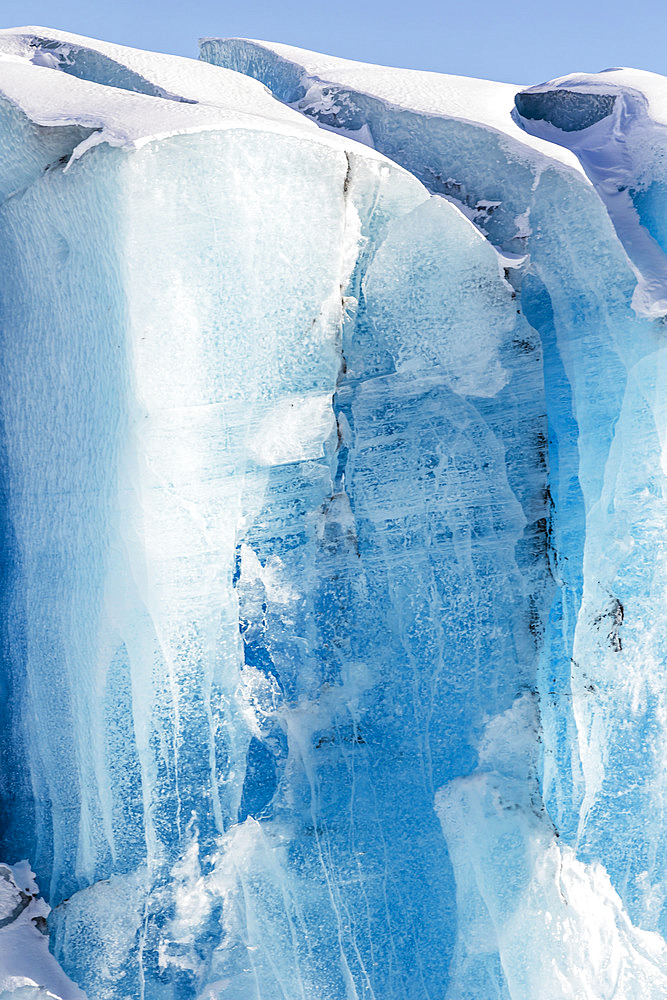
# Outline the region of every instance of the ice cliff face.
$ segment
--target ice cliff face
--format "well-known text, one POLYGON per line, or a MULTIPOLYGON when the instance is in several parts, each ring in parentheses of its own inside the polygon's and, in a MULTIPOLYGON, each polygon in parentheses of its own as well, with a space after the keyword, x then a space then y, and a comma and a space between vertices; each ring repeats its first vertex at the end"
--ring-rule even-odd
POLYGON ((0 997, 179 1000, 407 1000, 446 997, 450 1000, 658 999, 667 992, 663 809, 665 776, 663 447, 667 393, 663 382, 660 87, 626 102, 637 114, 619 117, 628 81, 614 73, 531 89, 364 66, 262 42, 204 40, 200 62, 144 53, 39 28, 0 33, 0 287, 2 390, 2 854, 11 864, 27 858, 50 908, 38 897, 29 866, 0 867, 0 953, 0 997), (619 215, 608 178, 630 177, 619 215))

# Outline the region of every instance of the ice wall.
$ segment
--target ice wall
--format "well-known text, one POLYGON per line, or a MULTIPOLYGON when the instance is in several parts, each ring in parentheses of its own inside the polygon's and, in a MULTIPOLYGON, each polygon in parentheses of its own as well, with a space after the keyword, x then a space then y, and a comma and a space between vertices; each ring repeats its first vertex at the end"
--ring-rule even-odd
POLYGON ((338 997, 431 995, 446 978, 455 933, 455 892, 447 850, 433 805, 436 788, 474 766, 476 739, 489 713, 506 708, 535 677, 537 619, 546 586, 540 344, 520 313, 496 252, 461 213, 376 152, 330 136, 280 105, 264 117, 265 91, 239 75, 196 65, 191 74, 221 72, 221 94, 192 107, 168 91, 161 66, 144 66, 138 83, 133 53, 113 52, 113 68, 81 40, 12 33, 6 40, 4 113, 17 149, 3 207, 3 411, 11 568, 3 605, 12 714, 3 773, 25 776, 8 790, 7 854, 29 856, 51 904, 51 944, 64 969, 92 996, 338 997), (243 109, 231 119, 223 84, 246 92, 243 109))
POLYGON ((526 103, 513 86, 365 66, 265 43, 205 39, 202 63, 143 52, 43 29, 0 32, 0 237, 2 545, 2 857, 29 860, 49 908, 23 865, 0 882, 0 953, 15 940, 39 962, 0 968, 0 996, 162 1000, 398 1000, 442 996, 450 1000, 658 1000, 667 988, 664 930, 664 697, 662 686, 663 405, 661 323, 641 298, 642 272, 579 143, 553 144, 546 117, 562 135, 592 135, 617 108, 604 88, 554 104, 548 84, 526 103), (44 952, 46 929, 61 970, 44 952))
MULTIPOLYGON (((430 188, 456 202, 495 245, 507 252, 529 252, 529 263, 514 272, 525 317, 540 334, 544 358, 548 448, 549 559, 557 591, 547 620, 537 683, 542 759, 490 755, 468 779, 445 786, 437 800, 460 892, 457 955, 452 974, 451 997, 477 996, 481 980, 489 996, 539 996, 660 996, 664 990, 664 945, 660 936, 633 943, 632 936, 664 928, 664 695, 661 677, 662 647, 661 602, 663 511, 662 446, 660 184, 664 151, 664 80, 647 74, 613 70, 598 77, 567 78, 519 93, 513 120, 501 85, 351 63, 281 45, 209 38, 202 43, 203 57, 263 80, 278 97, 326 127, 359 136, 415 173, 430 188), (565 909, 549 898, 549 855, 570 878, 579 863, 604 866, 613 890, 588 868, 578 870, 586 893, 561 892, 565 909), (596 934, 617 906, 622 940, 605 946, 598 966, 589 913, 596 934), (544 893, 541 911, 551 928, 536 932, 530 892, 544 893), (546 966, 517 955, 531 935, 535 950, 544 949, 546 966), (553 140, 578 156, 594 188, 552 144, 553 140), (517 841, 517 853, 505 867, 498 856, 509 837, 517 841), (506 805, 508 821, 492 834, 499 800, 506 805), (534 817, 544 805, 554 827, 551 831, 534 817), (559 954, 563 939, 584 941, 579 958, 574 945, 559 954), (507 945, 507 925, 517 934, 515 945, 507 945), (610 963, 610 954, 624 954, 620 964, 610 963), (646 967, 632 956, 650 954, 646 967), (620 200, 634 210, 615 211, 620 200), (540 779, 530 793, 529 774, 540 779)), ((504 739, 517 743, 514 723, 504 739)))

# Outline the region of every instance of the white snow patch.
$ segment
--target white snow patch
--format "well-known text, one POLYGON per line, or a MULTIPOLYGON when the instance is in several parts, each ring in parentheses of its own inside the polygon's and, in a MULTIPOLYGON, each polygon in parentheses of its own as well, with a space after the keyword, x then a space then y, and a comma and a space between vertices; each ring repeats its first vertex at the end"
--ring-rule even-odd
POLYGON ((50 997, 54 1000, 86 1000, 86 996, 65 974, 48 950, 48 938, 39 927, 45 928, 45 922, 50 910, 48 904, 40 897, 34 874, 26 860, 12 866, 0 864, 0 924, 5 923, 0 928, 0 998, 23 988, 32 988, 31 997, 50 997))

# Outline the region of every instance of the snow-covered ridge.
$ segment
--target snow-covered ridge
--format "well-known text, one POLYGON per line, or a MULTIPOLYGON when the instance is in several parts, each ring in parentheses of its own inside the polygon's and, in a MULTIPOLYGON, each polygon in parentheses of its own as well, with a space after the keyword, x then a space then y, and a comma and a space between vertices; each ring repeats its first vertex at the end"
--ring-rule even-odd
POLYGON ((664 76, 646 71, 627 68, 611 68, 596 74, 572 73, 547 82, 528 87, 520 92, 522 97, 531 95, 550 94, 555 98, 557 94, 567 92, 583 95, 607 96, 614 97, 624 94, 634 94, 645 99, 648 116, 655 122, 667 125, 667 82, 664 76))
MULTIPOLYGON (((73 151, 73 160, 100 142, 125 148, 138 147, 154 139, 200 131, 238 128, 303 137, 341 151, 351 143, 326 133, 276 100, 262 84, 238 73, 182 57, 152 53, 40 27, 26 27, 0 31, 0 96, 23 111, 35 124, 53 127, 75 125, 92 131, 73 151)), ((377 159, 377 154, 370 149, 368 155, 377 159)))
POLYGON ((43 27, 30 26, 0 30, 0 55, 5 59, 12 59, 42 67, 60 70, 63 74, 103 85, 178 101, 206 104, 221 110, 236 112, 242 109, 249 114, 256 114, 288 123, 295 118, 289 111, 273 100, 267 89, 234 73, 210 66, 195 59, 145 51, 43 27))
POLYGON ((250 49, 271 54, 295 68, 304 90, 333 87, 359 92, 379 99, 391 106, 424 115, 454 119, 481 126, 502 134, 531 160, 556 161, 575 170, 580 170, 577 160, 566 150, 559 150, 537 137, 525 135, 512 119, 514 96, 521 87, 517 85, 432 72, 374 65, 321 54, 285 44, 255 40, 210 38, 199 40, 205 59, 216 50, 250 49))

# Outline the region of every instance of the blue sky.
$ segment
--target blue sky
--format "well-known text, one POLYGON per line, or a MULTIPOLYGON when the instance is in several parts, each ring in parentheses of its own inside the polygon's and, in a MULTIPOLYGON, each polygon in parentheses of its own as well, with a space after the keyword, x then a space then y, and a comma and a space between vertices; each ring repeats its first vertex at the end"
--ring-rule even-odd
POLYGON ((233 3, 221 0, 0 0, 0 19, 5 27, 34 23, 146 48, 196 57, 198 36, 214 35, 251 37, 285 42, 354 59, 529 84, 574 71, 594 71, 612 66, 627 65, 667 74, 667 0, 552 0, 548 3, 525 0, 504 3, 493 0, 426 0, 416 3, 405 0, 332 0, 328 3, 299 0, 239 0, 233 3))

